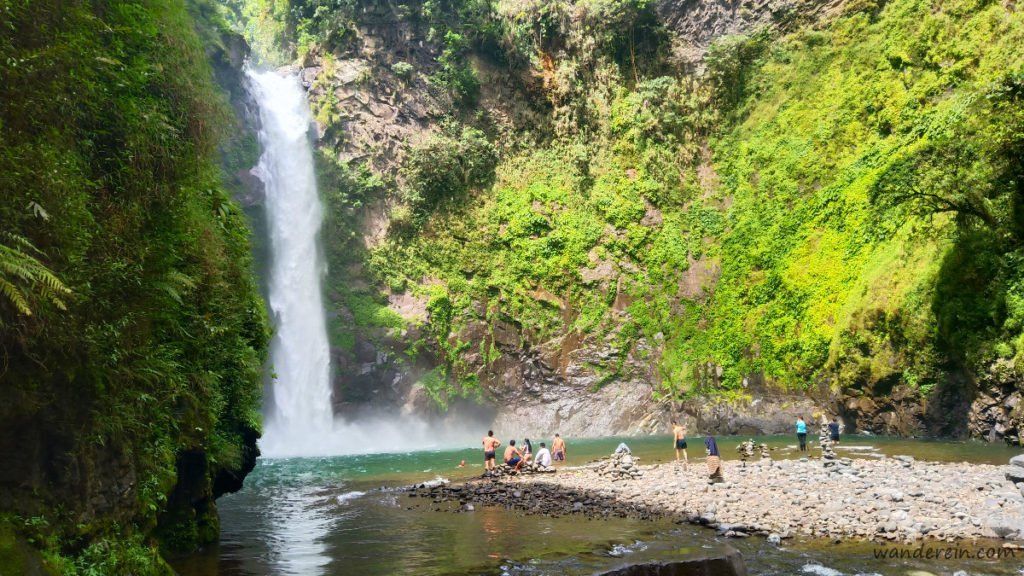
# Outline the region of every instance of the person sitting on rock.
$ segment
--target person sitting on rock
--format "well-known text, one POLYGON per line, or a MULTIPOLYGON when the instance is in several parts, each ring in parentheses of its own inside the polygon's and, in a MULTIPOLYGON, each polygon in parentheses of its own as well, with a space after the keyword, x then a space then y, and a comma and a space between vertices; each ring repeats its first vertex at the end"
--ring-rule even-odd
POLYGON ((550 451, 547 448, 545 443, 541 442, 540 445, 540 449, 537 454, 535 460, 538 465, 545 468, 550 467, 552 463, 552 459, 550 451))
POLYGON ((524 443, 522 451, 522 457, 525 464, 529 464, 533 456, 532 444, 529 438, 524 439, 524 443))
POLYGON ((504 463, 513 469, 514 472, 518 472, 523 464, 522 452, 516 447, 516 440, 510 440, 509 444, 506 448, 504 454, 504 463))
POLYGON ((553 457, 554 461, 565 461, 566 457, 566 446, 564 441, 557 432, 552 443, 553 457))

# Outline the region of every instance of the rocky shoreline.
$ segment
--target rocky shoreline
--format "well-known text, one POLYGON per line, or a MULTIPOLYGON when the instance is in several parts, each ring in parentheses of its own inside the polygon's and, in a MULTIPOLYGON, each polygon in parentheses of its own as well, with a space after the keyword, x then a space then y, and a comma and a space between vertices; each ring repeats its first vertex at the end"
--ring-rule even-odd
POLYGON ((625 517, 644 519, 664 518, 708 526, 729 537, 766 536, 773 544, 787 538, 853 539, 909 543, 922 540, 956 541, 995 538, 1024 541, 1024 484, 1018 479, 1020 466, 923 462, 906 457, 876 459, 840 459, 837 464, 826 469, 820 459, 779 460, 763 459, 757 462, 725 461, 725 482, 709 485, 702 460, 686 466, 674 463, 639 466, 635 475, 607 474, 607 459, 579 467, 560 468, 555 474, 529 475, 498 479, 474 479, 458 485, 442 484, 412 488, 409 496, 431 499, 434 504, 459 503, 444 509, 461 512, 472 511, 476 505, 499 506, 529 514, 556 516, 579 515, 595 518, 625 517))

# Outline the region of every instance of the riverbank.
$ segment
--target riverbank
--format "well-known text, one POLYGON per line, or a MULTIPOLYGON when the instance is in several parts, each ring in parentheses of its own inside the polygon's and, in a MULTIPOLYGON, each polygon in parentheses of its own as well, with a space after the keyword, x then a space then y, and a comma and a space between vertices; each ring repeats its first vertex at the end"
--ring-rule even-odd
POLYGON ((558 516, 574 514, 596 517, 662 518, 710 526, 729 536, 765 535, 772 540, 795 537, 910 542, 926 539, 950 541, 992 538, 1024 540, 1024 494, 1004 476, 1008 467, 988 464, 924 462, 905 457, 873 459, 841 459, 839 465, 827 471, 818 459, 753 461, 745 465, 735 461, 725 461, 725 483, 708 484, 703 461, 693 462, 687 467, 673 463, 638 466, 640 477, 626 479, 601 473, 602 463, 559 469, 557 473, 495 480, 483 479, 413 490, 412 495, 431 498, 434 503, 457 502, 463 506, 448 509, 465 511, 478 505, 497 505, 531 514, 558 516))

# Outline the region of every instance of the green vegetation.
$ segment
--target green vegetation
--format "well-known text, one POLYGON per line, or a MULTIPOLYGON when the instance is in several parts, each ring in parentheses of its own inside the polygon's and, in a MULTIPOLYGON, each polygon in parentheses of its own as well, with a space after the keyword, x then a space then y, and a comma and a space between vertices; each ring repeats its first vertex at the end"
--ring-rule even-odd
MULTIPOLYGON (((665 342, 659 361, 663 395, 742 395, 747 378, 758 374, 784 390, 904 384, 928 394, 953 370, 983 371, 995 361, 1016 364, 1022 337, 1018 262, 1020 246, 1022 54, 1014 48, 1024 33, 1020 13, 995 2, 902 0, 853 3, 825 25, 780 34, 768 28, 718 39, 708 50, 700 77, 674 70, 668 33, 645 1, 581 0, 570 2, 423 5, 419 16, 430 22, 440 53, 435 81, 463 95, 441 133, 410 149, 399 186, 388 181, 376 194, 392 189, 390 234, 359 260, 364 275, 384 286, 446 304, 443 316, 430 308, 433 340, 458 380, 465 353, 476 353, 476 343, 461 343, 456 336, 469 321, 513 320, 537 343, 569 331, 608 339, 627 351, 640 339, 665 342), (471 52, 516 73, 539 78, 551 107, 551 131, 499 142, 464 67, 471 52)), ((618 367, 614 361, 598 371, 614 379, 618 367)))
POLYGON ((412 149, 405 164, 406 191, 405 202, 415 216, 422 216, 424 211, 434 210, 441 202, 455 203, 466 200, 465 193, 489 185, 492 180, 497 159, 494 148, 481 131, 465 126, 460 131, 447 130, 412 149))
POLYGON ((627 355, 657 363, 662 397, 742 397, 751 377, 787 391, 822 387, 884 396, 898 386, 925 398, 961 381, 1017 382, 1024 366, 1024 31, 1022 12, 992 0, 862 0, 815 27, 765 28, 720 38, 707 49, 699 74, 678 60, 678 43, 647 0, 556 0, 552 1, 410 0, 382 7, 358 0, 231 0, 218 7, 179 0, 67 3, 0 1, 0 190, 0 381, 4 395, 0 450, 21 456, 3 476, 0 564, 74 574, 155 574, 167 572, 160 554, 192 549, 217 537, 214 497, 243 474, 253 457, 267 326, 254 282, 246 221, 230 197, 258 150, 252 135, 236 128, 203 50, 228 52, 225 27, 235 25, 270 63, 310 58, 324 67, 315 86, 326 94, 314 111, 326 134, 316 160, 327 211, 324 234, 333 346, 354 357, 394 345, 408 362, 427 351, 439 362, 420 383, 442 408, 455 396, 486 394, 483 368, 502 358, 495 335, 503 331, 533 346, 562 336, 606 342, 616 351, 594 369, 600 386, 619 378, 627 355), (342 162, 346 115, 331 84, 344 56, 359 48, 362 19, 384 19, 425 44, 369 63, 350 84, 365 88, 383 74, 393 86, 441 94, 441 117, 389 167, 389 154, 342 162), (401 317, 392 302, 400 296, 426 323, 401 317))
POLYGON ((246 220, 225 191, 225 176, 217 165, 218 147, 232 117, 214 81, 192 17, 180 0, 68 3, 36 0, 0 2, 3 31, 0 40, 0 176, 0 220, 4 227, 0 249, 0 382, 5 400, 0 411, 2 453, 9 455, 0 496, 5 511, 0 530, 42 551, 48 569, 61 574, 167 574, 153 534, 164 551, 190 550, 216 537, 216 514, 211 500, 227 476, 246 473, 258 434, 261 372, 268 336, 264 310, 253 279, 246 220))
POLYGON ((933 386, 953 361, 979 372, 995 358, 982 350, 998 342, 1015 342, 1021 332, 1006 326, 1001 308, 1016 279, 1006 274, 1018 248, 1016 207, 1020 200, 1021 103, 1018 89, 1024 58, 1013 46, 1024 32, 1021 16, 994 3, 948 2, 937 8, 930 1, 889 2, 882 11, 850 13, 822 31, 803 31, 780 39, 757 64, 734 123, 714 144, 723 197, 731 198, 727 233, 721 239, 723 273, 714 298, 700 311, 709 329, 682 334, 673 349, 683 366, 707 359, 725 367, 724 386, 735 385, 746 374, 761 372, 784 386, 801 388, 822 380, 843 386, 866 384, 893 377, 915 386, 933 386), (952 263, 966 244, 982 250, 973 273, 952 263), (895 353, 905 355, 896 366, 885 367, 882 359, 895 353), (941 293, 955 285, 956 296, 941 293), (979 291, 987 303, 979 310, 979 291))

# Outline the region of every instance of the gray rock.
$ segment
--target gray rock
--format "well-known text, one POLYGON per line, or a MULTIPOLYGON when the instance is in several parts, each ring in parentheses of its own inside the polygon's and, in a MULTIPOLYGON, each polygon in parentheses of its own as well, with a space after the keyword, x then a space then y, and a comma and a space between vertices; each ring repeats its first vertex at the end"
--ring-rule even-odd
POLYGON ((1008 480, 1015 483, 1024 482, 1024 466, 1011 465, 1006 468, 1006 473, 1005 475, 1008 480))
POLYGON ((781 545, 782 540, 780 534, 772 533, 767 536, 767 542, 776 546, 781 545))
POLYGON ((1016 466, 1024 468, 1024 454, 1023 454, 1012 457, 1009 461, 1010 466, 1016 466))
POLYGON ((993 531, 999 538, 1011 539, 1024 538, 1024 518, 1019 516, 1005 515, 996 515, 989 517, 986 521, 987 527, 993 531))

